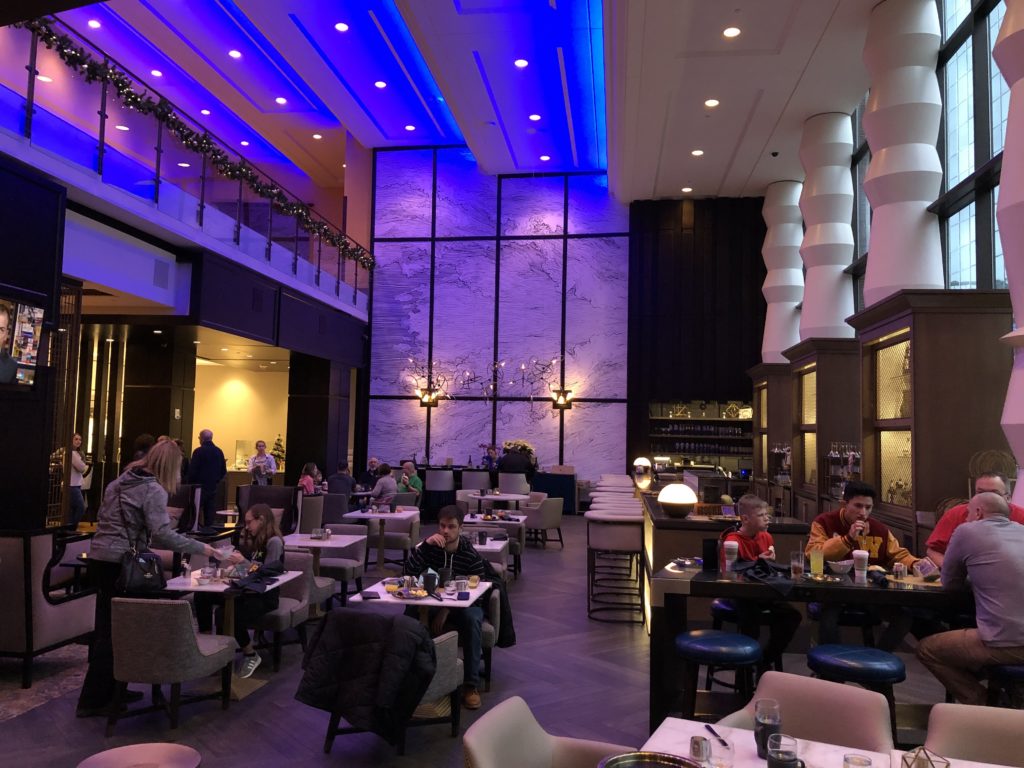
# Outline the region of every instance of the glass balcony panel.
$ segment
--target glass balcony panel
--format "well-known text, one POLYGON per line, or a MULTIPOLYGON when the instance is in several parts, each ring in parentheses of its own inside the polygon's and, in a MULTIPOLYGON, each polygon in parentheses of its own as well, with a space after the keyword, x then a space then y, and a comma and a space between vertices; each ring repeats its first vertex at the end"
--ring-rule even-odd
POLYGON ((165 129, 163 137, 161 167, 161 182, 158 205, 159 210, 190 226, 199 227, 199 209, 202 198, 202 184, 203 158, 202 154, 186 147, 169 131, 165 129))
POLYGON ((0 128, 24 136, 26 110, 26 97, 28 77, 27 65, 29 61, 32 36, 28 30, 8 26, 0 28, 0 128))
POLYGON ((156 175, 156 148, 161 125, 153 115, 145 115, 136 110, 128 108, 113 95, 108 93, 107 118, 105 133, 105 146, 102 174, 104 182, 120 188, 144 200, 153 201, 156 175))
MULTIPOLYGON (((206 177, 206 203, 203 216, 203 231, 222 242, 234 244, 239 205, 240 188, 238 179, 232 179, 218 171, 214 166, 208 165, 206 177)), ((228 152, 228 160, 233 163, 240 162, 240 156, 228 152)))

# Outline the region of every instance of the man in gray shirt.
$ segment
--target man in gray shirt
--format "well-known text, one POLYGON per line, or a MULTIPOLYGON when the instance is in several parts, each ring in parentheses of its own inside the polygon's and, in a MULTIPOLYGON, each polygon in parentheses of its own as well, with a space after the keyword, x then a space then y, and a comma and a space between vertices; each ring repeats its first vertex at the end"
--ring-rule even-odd
POLYGON ((996 493, 985 492, 974 495, 969 504, 967 523, 958 527, 951 538, 942 567, 942 584, 945 589, 972 588, 975 597, 977 629, 961 629, 929 636, 920 642, 917 653, 922 662, 960 703, 985 705, 986 692, 977 675, 988 666, 1024 664, 1024 612, 1021 608, 1021 588, 1024 583, 1024 526, 1010 521, 1007 500, 996 493))

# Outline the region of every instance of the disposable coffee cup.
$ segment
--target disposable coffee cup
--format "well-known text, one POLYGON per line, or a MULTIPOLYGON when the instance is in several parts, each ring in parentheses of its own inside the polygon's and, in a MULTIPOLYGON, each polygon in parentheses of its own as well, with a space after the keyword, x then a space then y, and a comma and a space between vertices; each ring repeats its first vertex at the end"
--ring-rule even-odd
POLYGON ((738 552, 739 546, 738 542, 732 540, 724 541, 723 548, 726 562, 725 567, 725 571, 732 571, 735 563, 738 557, 738 552))
POLYGON ((866 571, 868 567, 868 563, 870 554, 867 550, 853 550, 852 555, 854 562, 854 569, 858 571, 866 571))

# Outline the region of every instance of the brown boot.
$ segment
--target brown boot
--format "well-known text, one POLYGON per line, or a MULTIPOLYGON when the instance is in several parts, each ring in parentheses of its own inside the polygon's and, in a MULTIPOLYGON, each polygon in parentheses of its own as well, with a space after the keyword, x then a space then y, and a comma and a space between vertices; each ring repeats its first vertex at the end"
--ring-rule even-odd
POLYGON ((464 685, 462 691, 462 703, 465 708, 471 710, 479 709, 481 705, 481 698, 476 686, 468 685, 464 685))

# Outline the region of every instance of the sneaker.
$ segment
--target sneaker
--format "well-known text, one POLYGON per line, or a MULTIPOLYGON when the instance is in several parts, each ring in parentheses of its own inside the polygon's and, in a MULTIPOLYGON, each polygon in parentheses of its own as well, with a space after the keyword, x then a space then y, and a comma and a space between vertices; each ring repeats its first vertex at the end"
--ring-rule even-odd
POLYGON ((464 686, 462 693, 462 703, 465 708, 472 710, 480 709, 481 704, 481 698, 476 686, 464 686))
POLYGON ((244 655, 242 661, 237 677, 244 679, 249 678, 260 665, 262 660, 258 652, 251 655, 244 655))

